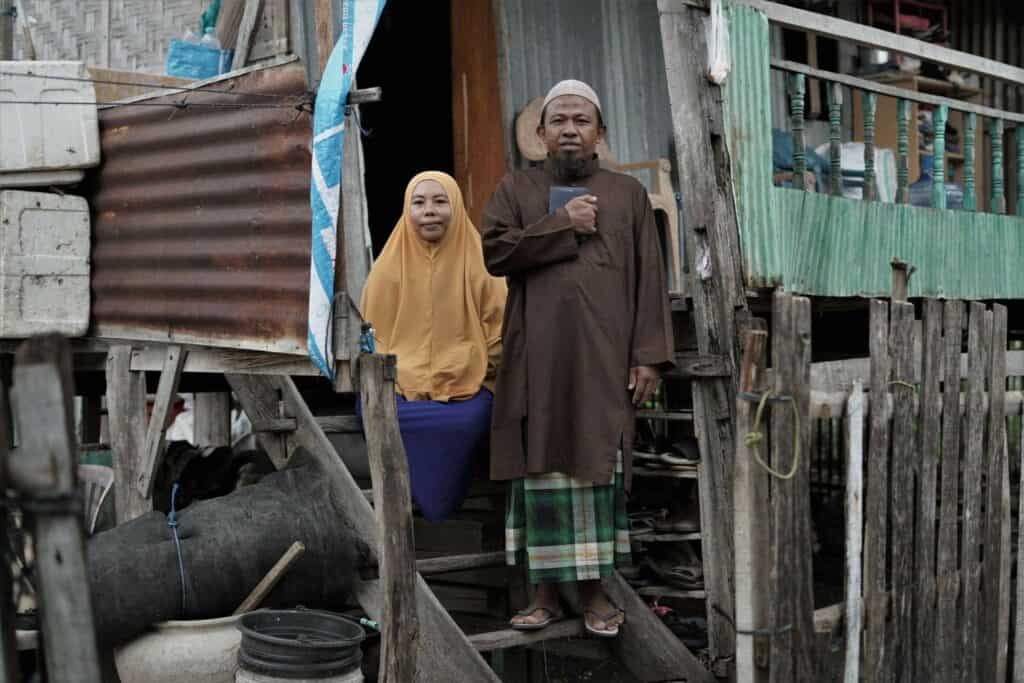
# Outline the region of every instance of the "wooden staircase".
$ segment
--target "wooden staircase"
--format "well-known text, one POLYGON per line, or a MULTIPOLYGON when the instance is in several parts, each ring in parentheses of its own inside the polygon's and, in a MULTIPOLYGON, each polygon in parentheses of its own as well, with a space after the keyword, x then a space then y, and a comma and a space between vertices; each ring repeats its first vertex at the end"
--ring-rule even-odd
MULTIPOLYGON (((506 629, 466 636, 441 604, 422 576, 458 570, 504 566, 505 558, 503 551, 415 560, 407 465, 395 413, 394 356, 363 355, 357 364, 375 505, 372 506, 335 451, 323 428, 326 423, 348 421, 344 418, 315 418, 289 376, 229 374, 225 376, 252 423, 258 438, 278 467, 282 467, 296 448, 305 448, 316 460, 328 478, 342 518, 337 521, 369 548, 369 561, 379 569, 357 580, 355 596, 362 608, 382 626, 381 680, 396 683, 411 681, 500 681, 480 653, 585 635, 582 619, 565 620, 536 633, 506 629)), ((610 598, 626 611, 627 621, 618 638, 608 643, 613 654, 641 681, 713 681, 712 676, 617 573, 604 583, 610 598)))

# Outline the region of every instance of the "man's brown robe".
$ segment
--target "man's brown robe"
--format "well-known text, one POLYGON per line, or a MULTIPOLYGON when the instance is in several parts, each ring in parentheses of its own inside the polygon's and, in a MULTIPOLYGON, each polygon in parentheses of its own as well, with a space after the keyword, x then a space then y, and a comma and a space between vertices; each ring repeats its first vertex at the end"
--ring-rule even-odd
POLYGON ((582 177, 572 182, 555 178, 551 165, 508 174, 501 182, 484 211, 482 226, 485 262, 492 275, 508 277, 508 294, 503 329, 504 352, 493 410, 491 477, 501 481, 555 471, 599 483, 610 482, 617 450, 622 443, 628 488, 634 415, 628 384, 630 367, 647 365, 668 368, 674 359, 672 329, 662 254, 652 209, 645 188, 633 177, 600 169, 596 159, 589 162, 582 177), (579 241, 564 207, 549 214, 549 189, 553 184, 585 186, 598 199, 597 233, 579 241))

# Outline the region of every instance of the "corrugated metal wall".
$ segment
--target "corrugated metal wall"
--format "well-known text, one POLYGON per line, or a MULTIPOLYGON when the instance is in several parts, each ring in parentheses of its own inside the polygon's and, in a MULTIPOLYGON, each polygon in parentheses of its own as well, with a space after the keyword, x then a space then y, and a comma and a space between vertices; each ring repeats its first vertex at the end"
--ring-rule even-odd
POLYGON ((671 115, 661 43, 657 0, 503 0, 499 2, 502 22, 508 38, 508 86, 504 91, 511 96, 505 106, 514 116, 532 99, 543 94, 558 81, 567 78, 577 78, 592 84, 601 99, 608 129, 608 144, 617 161, 626 162, 675 157, 671 152, 671 115))

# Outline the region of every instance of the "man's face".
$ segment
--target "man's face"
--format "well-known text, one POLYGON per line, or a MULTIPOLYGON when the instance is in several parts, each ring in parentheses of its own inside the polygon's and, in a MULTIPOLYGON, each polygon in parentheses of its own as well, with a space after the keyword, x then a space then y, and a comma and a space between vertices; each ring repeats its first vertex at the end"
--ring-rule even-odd
POLYGON ((603 140, 605 131, 602 125, 595 105, 587 99, 574 95, 564 95, 554 99, 548 104, 542 121, 537 130, 538 135, 544 143, 549 156, 562 161, 587 160, 593 157, 598 143, 603 140))

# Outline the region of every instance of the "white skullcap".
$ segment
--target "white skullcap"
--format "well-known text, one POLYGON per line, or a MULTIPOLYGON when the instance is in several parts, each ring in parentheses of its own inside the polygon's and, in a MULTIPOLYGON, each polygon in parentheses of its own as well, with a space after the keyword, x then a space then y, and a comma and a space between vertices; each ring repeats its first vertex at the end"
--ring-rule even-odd
POLYGON ((598 97, 595 91, 587 84, 581 81, 569 79, 557 83, 547 94, 543 102, 542 109, 546 107, 555 98, 568 95, 573 95, 581 97, 593 103, 597 109, 599 113, 602 113, 601 105, 598 97))

